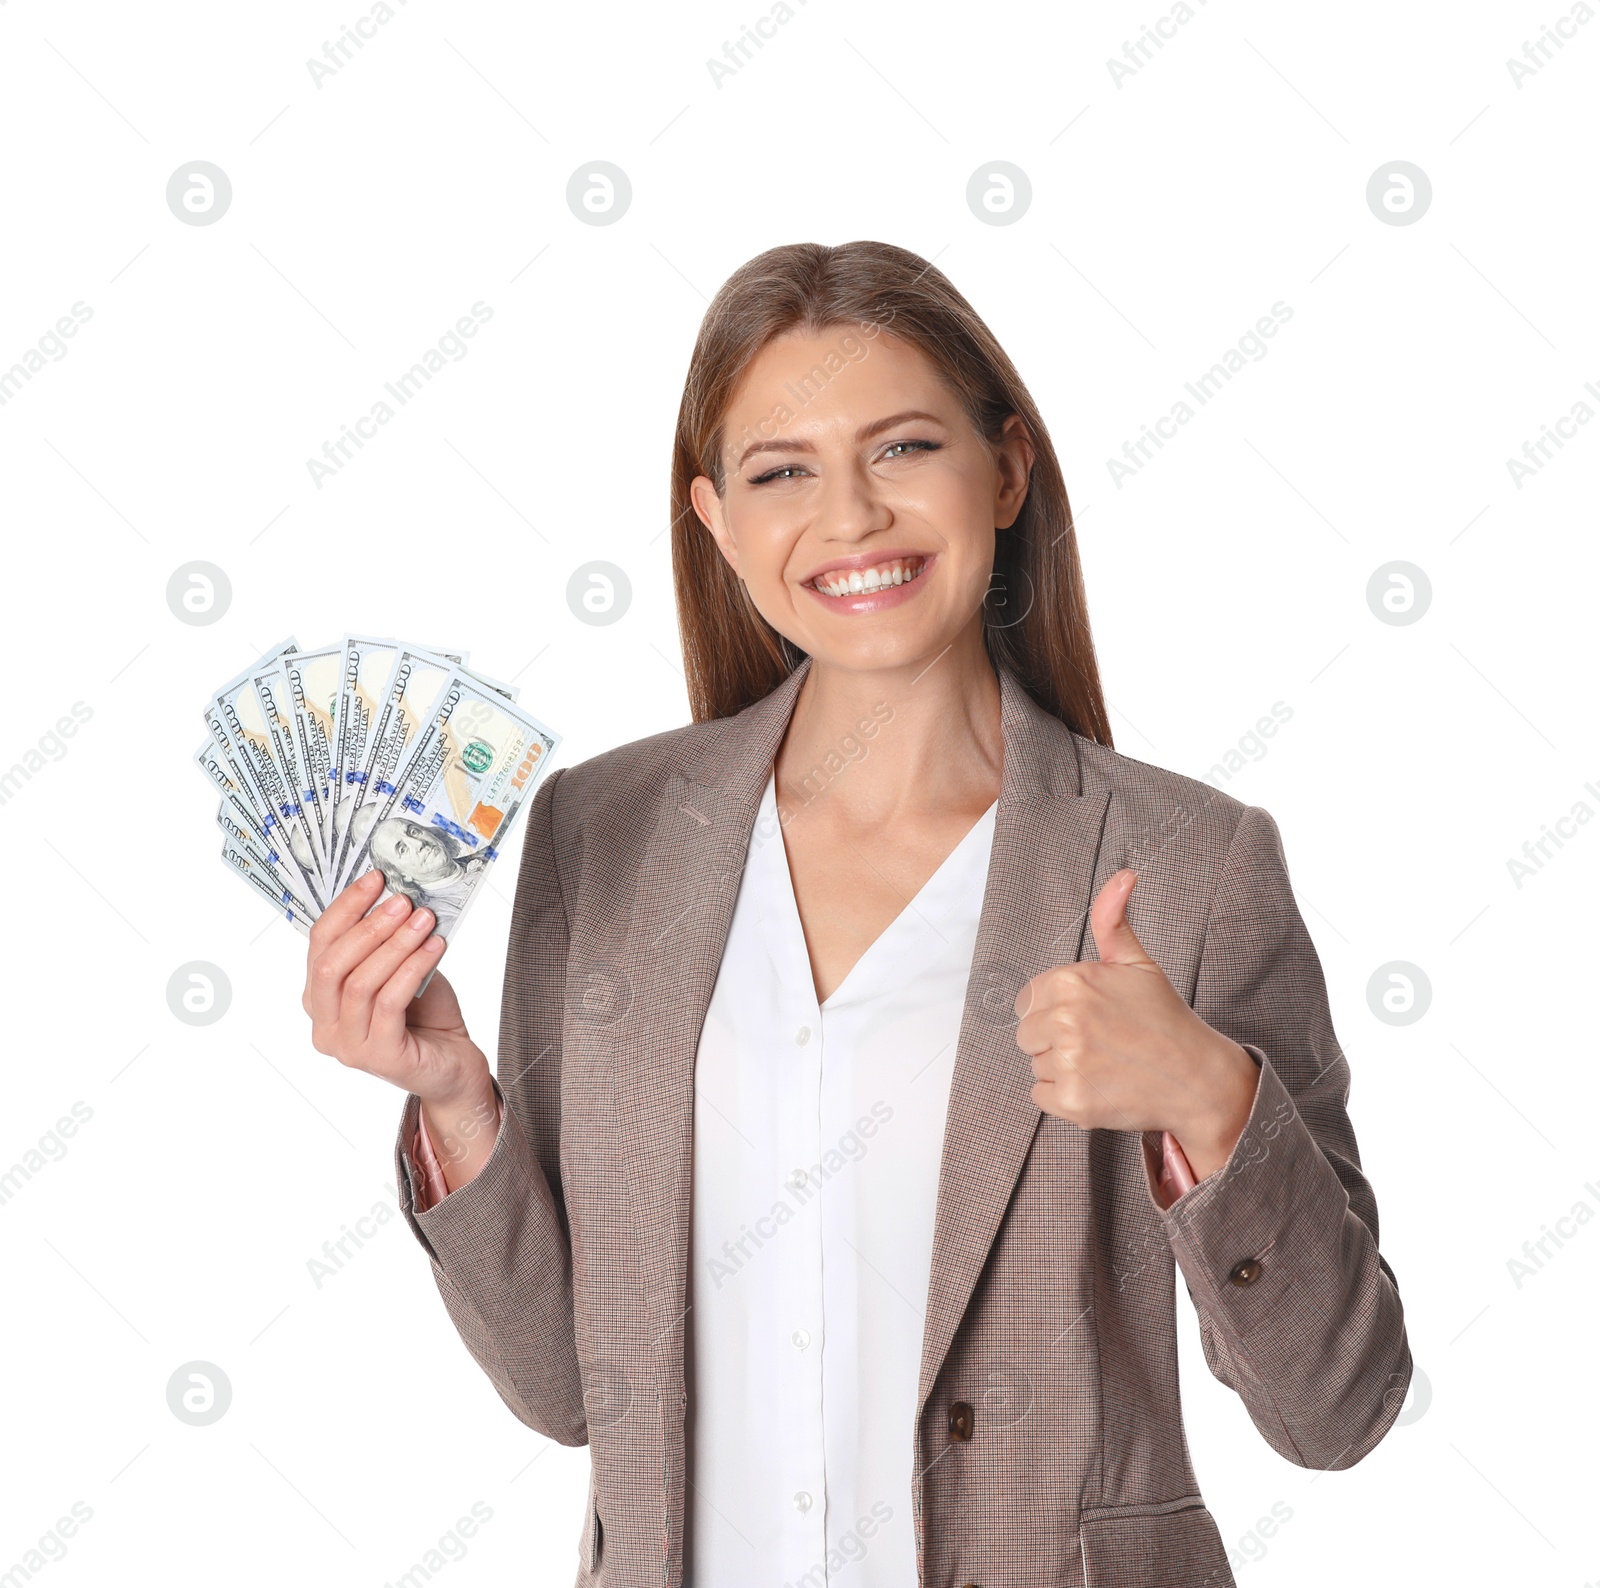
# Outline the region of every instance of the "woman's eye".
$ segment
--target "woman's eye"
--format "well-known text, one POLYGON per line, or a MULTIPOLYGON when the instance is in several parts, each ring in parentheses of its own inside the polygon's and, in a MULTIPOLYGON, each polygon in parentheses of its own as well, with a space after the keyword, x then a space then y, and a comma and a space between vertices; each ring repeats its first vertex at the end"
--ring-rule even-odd
MULTIPOLYGON (((923 440, 909 440, 890 444, 884 450, 883 456, 887 459, 896 460, 906 456, 913 451, 939 451, 942 444, 923 440)), ((746 482, 754 486, 760 486, 779 479, 800 477, 802 465, 780 465, 746 482)))

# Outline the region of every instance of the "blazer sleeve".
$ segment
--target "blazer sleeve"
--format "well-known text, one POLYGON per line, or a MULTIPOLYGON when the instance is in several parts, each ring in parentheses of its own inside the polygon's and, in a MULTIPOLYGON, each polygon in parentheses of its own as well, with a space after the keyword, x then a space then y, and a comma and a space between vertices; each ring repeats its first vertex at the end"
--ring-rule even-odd
POLYGON ((494 1088, 502 1116, 492 1149, 478 1174, 430 1207, 410 1150, 419 1125, 420 1099, 412 1093, 406 1100, 394 1149, 401 1211, 430 1258, 434 1278, 451 1319, 501 1397, 521 1421, 561 1444, 581 1445, 588 1439, 575 1337, 570 1236, 560 1177, 560 1076, 568 928, 556 858, 553 811, 561 770, 544 779, 529 813, 512 918, 494 1088))
POLYGON ((1379 1442, 1401 1409, 1413 1370, 1396 1278, 1378 1249, 1378 1214, 1346 1109, 1351 1073, 1333 1030, 1322 968, 1291 889, 1277 825, 1264 809, 1247 806, 1235 830, 1215 893, 1192 1006, 1209 1025, 1245 1046, 1260 1067, 1253 1108, 1227 1162, 1159 1213, 1198 1313, 1205 1357, 1214 1376, 1239 1394, 1259 1432, 1280 1455, 1308 1469, 1351 1467, 1379 1442))

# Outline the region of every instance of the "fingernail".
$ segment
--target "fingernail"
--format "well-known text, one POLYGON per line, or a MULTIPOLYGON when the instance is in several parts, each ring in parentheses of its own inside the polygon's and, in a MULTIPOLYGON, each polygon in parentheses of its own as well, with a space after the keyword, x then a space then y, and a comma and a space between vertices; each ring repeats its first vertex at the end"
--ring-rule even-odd
POLYGON ((432 912, 426 909, 419 909, 414 914, 409 924, 409 930, 420 933, 429 929, 433 923, 434 919, 432 912))
POLYGON ((446 945, 446 940, 436 935, 429 938, 424 947, 429 951, 436 954, 441 953, 446 945))
POLYGON ((397 918, 406 912, 409 906, 409 901, 403 894, 397 894, 385 903, 382 908, 382 913, 387 916, 397 918))

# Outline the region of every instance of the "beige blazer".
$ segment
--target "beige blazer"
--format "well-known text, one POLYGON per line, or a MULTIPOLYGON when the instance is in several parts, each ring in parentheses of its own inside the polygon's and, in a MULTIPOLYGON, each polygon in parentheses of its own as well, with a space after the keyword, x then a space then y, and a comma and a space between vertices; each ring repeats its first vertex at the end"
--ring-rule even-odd
MULTIPOLYGON (((1295 902, 1273 818, 1205 784, 1121 755, 1071 732, 1002 671, 1003 774, 982 913, 947 1111, 913 1445, 913 1507, 923 1588, 1224 1588, 1235 1580, 1188 1458, 1179 1404, 1174 1259, 1197 1308, 1205 1358, 1276 1452, 1304 1468, 1348 1468, 1376 1445, 1401 1410, 1412 1367, 1395 1277, 1378 1250, 1378 1215, 1345 1106, 1351 1074, 1332 1027, 1321 967, 1295 902), (1101 884, 1126 863, 1141 874, 1128 917, 1141 942, 1203 1019, 1247 1047, 1261 1068, 1254 1109, 1229 1162, 1163 1212, 1153 1193, 1149 1136, 1075 1126, 1036 1109, 1030 1061, 1015 1042, 1013 1000, 1025 980, 1056 964, 1097 956, 1086 912, 1101 884)), ((423 1213, 415 1211, 410 1151, 420 1103, 407 1099, 395 1147, 402 1205, 463 1339, 514 1414, 549 1438, 592 1450, 591 1500, 579 1547, 579 1587, 677 1588, 684 1580, 686 1283, 689 1258, 694 1055, 726 939, 757 806, 808 663, 738 716, 658 734, 548 775, 529 814, 511 931, 495 1087, 507 1109, 490 1156, 477 1177, 423 1213)))

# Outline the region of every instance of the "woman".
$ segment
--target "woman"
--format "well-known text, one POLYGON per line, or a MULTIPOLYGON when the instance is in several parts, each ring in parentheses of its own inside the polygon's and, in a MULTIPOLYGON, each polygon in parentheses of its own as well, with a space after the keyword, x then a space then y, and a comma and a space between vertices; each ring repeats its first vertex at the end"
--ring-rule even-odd
POLYGON ((740 268, 707 311, 687 377, 672 467, 675 584, 694 722, 549 775, 530 814, 511 934, 496 1076, 442 976, 412 1001, 442 952, 428 911, 354 883, 315 926, 304 996, 317 1048, 407 1089, 396 1155, 404 1208, 464 1340, 517 1417, 555 1440, 592 1447, 592 1498, 580 1548, 579 1584, 1117 1585, 1186 1588, 1234 1580, 1186 1454, 1177 1386, 1174 1258, 1198 1309, 1206 1359, 1277 1452, 1308 1468, 1349 1467, 1376 1444, 1398 1414, 1412 1370, 1400 1303, 1344 1103, 1350 1080, 1271 816, 1193 780, 1115 754, 1097 676, 1067 498, 1045 427, 1012 365, 968 304, 933 266, 902 249, 868 242, 776 248, 740 268))

